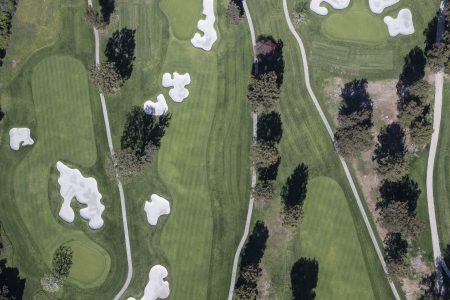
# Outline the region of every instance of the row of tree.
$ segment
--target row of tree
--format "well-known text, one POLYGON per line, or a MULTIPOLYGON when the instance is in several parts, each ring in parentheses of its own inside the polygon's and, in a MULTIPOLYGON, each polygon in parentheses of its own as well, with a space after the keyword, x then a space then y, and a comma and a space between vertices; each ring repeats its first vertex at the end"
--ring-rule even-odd
POLYGON ((436 41, 436 34, 439 15, 440 12, 438 12, 436 18, 434 18, 432 22, 430 22, 428 30, 425 32, 427 36, 427 50, 426 54, 428 59, 428 63, 432 71, 437 72, 444 70, 447 74, 450 70, 450 66, 449 62, 450 58, 450 8, 447 4, 444 8, 443 13, 445 20, 444 31, 440 41, 436 41))
MULTIPOLYGON (((261 68, 258 73, 254 73, 255 67, 253 67, 251 80, 248 87, 247 98, 253 112, 258 113, 257 128, 257 142, 251 147, 251 158, 257 170, 258 176, 258 181, 253 192, 256 199, 263 202, 269 202, 273 196, 273 181, 277 179, 278 170, 281 160, 277 146, 281 139, 283 133, 281 117, 276 108, 278 104, 280 95, 280 86, 277 82, 282 74, 278 74, 271 68, 261 68)), ((266 61, 274 59, 284 65, 282 50, 277 44, 282 44, 281 41, 277 41, 272 37, 263 35, 258 37, 255 47, 255 52, 257 60, 253 65, 264 65, 266 61)))
POLYGON ((262 258, 266 247, 266 243, 269 236, 269 232, 263 221, 257 221, 241 255, 239 274, 237 281, 236 281, 234 294, 237 299, 251 299, 249 300, 257 299, 258 291, 257 286, 257 282, 261 275, 262 270, 260 264, 262 258))
POLYGON ((11 33, 12 25, 12 19, 16 10, 17 2, 16 0, 2 0, 0 3, 0 67, 3 63, 3 59, 6 54, 6 49, 9 43, 11 33))

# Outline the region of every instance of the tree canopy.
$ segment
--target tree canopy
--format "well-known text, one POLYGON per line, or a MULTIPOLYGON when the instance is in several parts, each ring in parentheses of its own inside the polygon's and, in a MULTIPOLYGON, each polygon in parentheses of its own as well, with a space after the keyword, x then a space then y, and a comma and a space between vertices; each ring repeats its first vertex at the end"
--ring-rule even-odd
POLYGON ((301 257, 297 262, 296 261, 292 267, 290 275, 291 279, 292 299, 295 300, 310 300, 315 299, 316 295, 314 290, 316 287, 318 282, 319 264, 314 258, 312 259, 301 257))
POLYGON ((405 176, 399 181, 383 181, 383 182, 379 189, 381 198, 377 205, 380 207, 384 207, 391 203, 395 201, 400 202, 406 203, 410 212, 415 212, 417 205, 417 201, 420 195, 421 191, 418 186, 417 182, 410 179, 409 176, 405 176))
POLYGON ((247 98, 251 106, 252 110, 259 113, 273 110, 277 104, 279 99, 280 91, 277 86, 276 79, 276 74, 273 72, 269 72, 257 77, 253 76, 248 87, 247 98))
POLYGON ((276 41, 272 36, 264 35, 260 35, 257 39, 255 49, 257 60, 253 66, 253 74, 255 77, 259 77, 264 74, 275 72, 277 86, 279 89, 283 82, 284 67, 283 48, 283 42, 280 40, 276 41))
POLYGON ((120 75, 117 71, 114 64, 107 62, 108 63, 103 63, 98 66, 93 64, 89 69, 89 76, 91 81, 100 93, 102 93, 105 95, 113 95, 119 92, 124 82, 120 75))
POLYGON ((57 278, 63 279, 67 278, 70 272, 71 266, 72 268, 73 250, 68 246, 62 245, 57 248, 57 249, 54 254, 52 263, 53 267, 53 275, 57 278))
POLYGON ((108 41, 106 45, 105 55, 108 61, 109 62, 114 64, 118 73, 119 73, 123 80, 127 80, 131 75, 133 68, 133 62, 135 59, 134 53, 136 45, 135 38, 135 34, 136 30, 129 29, 125 27, 121 29, 114 32, 111 37, 108 41))
POLYGON ((373 110, 373 106, 371 98, 367 91, 367 80, 363 79, 359 80, 356 79, 351 82, 345 84, 341 91, 342 103, 339 111, 338 120, 338 127, 335 135, 338 151, 345 156, 351 156, 370 149, 371 145, 373 144, 370 130, 373 124, 372 120, 373 110))

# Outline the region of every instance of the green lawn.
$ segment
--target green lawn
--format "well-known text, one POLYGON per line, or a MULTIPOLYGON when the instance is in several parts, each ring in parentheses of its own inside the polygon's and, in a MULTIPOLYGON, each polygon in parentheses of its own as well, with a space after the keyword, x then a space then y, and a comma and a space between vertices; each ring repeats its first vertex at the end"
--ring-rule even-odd
POLYGON ((382 20, 376 17, 368 11, 362 11, 349 9, 344 11, 344 12, 332 14, 322 22, 322 33, 332 40, 371 44, 377 44, 385 42, 388 37, 387 27, 382 20))
POLYGON ((72 280, 82 288, 98 286, 103 283, 109 271, 110 263, 110 258, 107 252, 94 244, 90 245, 80 241, 72 241, 66 244, 68 246, 73 250, 73 264, 70 271, 69 280, 72 280))
POLYGON ((303 226, 297 235, 298 239, 294 246, 294 252, 297 257, 314 257, 319 263, 319 279, 317 289, 317 299, 374 299, 374 296, 362 252, 345 196, 339 184, 330 178, 320 177, 310 181, 308 185, 308 194, 304 207, 305 217, 303 226))
POLYGON ((450 162, 449 158, 450 154, 450 121, 449 117, 450 113, 449 111, 450 107, 450 83, 447 79, 445 83, 440 134, 435 164, 434 179, 435 184, 434 189, 434 195, 437 221, 439 236, 441 244, 441 249, 443 249, 446 245, 450 243, 450 238, 448 234, 450 229, 450 162))
POLYGON ((187 0, 183 1, 171 0, 160 0, 160 6, 161 10, 165 13, 170 22, 171 30, 175 37, 182 40, 190 40, 197 31, 197 23, 200 19, 204 17, 202 13, 203 9, 202 1, 187 0))

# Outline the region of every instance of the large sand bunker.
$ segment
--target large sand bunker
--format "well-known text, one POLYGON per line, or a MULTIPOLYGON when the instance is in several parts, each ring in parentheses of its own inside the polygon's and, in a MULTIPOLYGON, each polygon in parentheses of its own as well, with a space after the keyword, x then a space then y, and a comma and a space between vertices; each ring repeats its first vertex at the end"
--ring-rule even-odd
POLYGON ((162 83, 163 87, 174 87, 169 90, 169 96, 176 102, 181 102, 189 96, 189 92, 185 86, 191 83, 191 79, 189 73, 181 74, 174 72, 172 77, 170 73, 163 73, 162 83))
POLYGON ((10 148, 15 151, 19 150, 21 146, 33 145, 35 141, 31 138, 31 134, 30 129, 26 128, 13 128, 9 130, 10 144, 10 148))
POLYGON ((401 9, 398 14, 397 18, 393 18, 387 15, 384 19, 385 24, 388 26, 389 33, 391 37, 394 37, 400 34, 405 35, 410 35, 414 33, 414 29, 411 10, 407 9, 401 9))
POLYGON ((344 9, 348 7, 350 3, 350 0, 311 0, 310 7, 311 10, 318 14, 323 16, 328 14, 328 10, 326 7, 322 7, 320 3, 325 2, 332 6, 335 9, 344 9))
POLYGON ((58 161, 56 166, 60 174, 58 181, 60 185, 60 193, 64 200, 58 215, 65 221, 69 223, 73 223, 75 215, 70 203, 74 197, 80 203, 88 206, 80 209, 80 216, 89 222, 89 227, 92 229, 98 229, 103 226, 104 222, 101 215, 106 207, 100 202, 102 195, 98 192, 97 181, 93 178, 84 178, 78 169, 72 169, 63 164, 62 162, 58 161))
POLYGON ((157 96, 157 101, 155 102, 149 100, 144 103, 144 110, 146 114, 158 116, 165 114, 168 110, 168 106, 165 99, 164 95, 161 94, 157 96))
MULTIPOLYGON (((159 298, 164 299, 168 297, 170 293, 169 282, 162 280, 169 275, 166 268, 160 265, 156 265, 151 268, 149 275, 149 281, 145 288, 144 295, 140 300, 155 300, 159 298)), ((126 300, 136 300, 134 297, 130 297, 126 300)))
POLYGON ((401 0, 369 0, 369 6, 371 11, 376 14, 381 14, 385 8, 389 7, 398 3, 401 0))
POLYGON ((156 225, 158 220, 161 215, 166 215, 170 213, 170 205, 169 201, 155 194, 152 194, 150 198, 152 202, 146 201, 145 204, 144 209, 147 214, 148 223, 152 225, 156 225))
POLYGON ((214 12, 214 0, 203 0, 203 14, 207 17, 203 20, 199 20, 197 26, 199 30, 203 32, 203 36, 199 33, 195 33, 194 37, 191 39, 191 43, 197 48, 200 48, 206 51, 210 51, 213 45, 217 39, 217 34, 214 28, 215 19, 214 12))

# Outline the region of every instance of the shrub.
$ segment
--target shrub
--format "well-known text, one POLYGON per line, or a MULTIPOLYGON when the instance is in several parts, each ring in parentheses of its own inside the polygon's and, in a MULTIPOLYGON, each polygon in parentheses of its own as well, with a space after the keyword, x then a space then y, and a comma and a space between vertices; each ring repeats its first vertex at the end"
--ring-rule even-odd
POLYGON ((53 276, 59 279, 63 280, 69 275, 71 267, 72 267, 73 251, 69 246, 65 246, 63 245, 59 247, 58 247, 54 254, 52 263, 53 267, 53 276))

